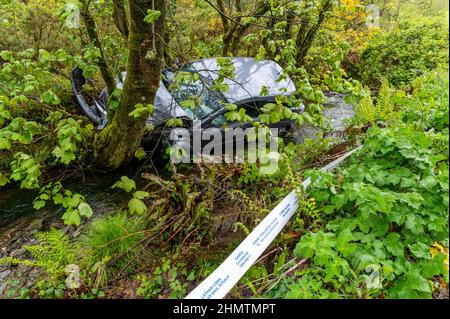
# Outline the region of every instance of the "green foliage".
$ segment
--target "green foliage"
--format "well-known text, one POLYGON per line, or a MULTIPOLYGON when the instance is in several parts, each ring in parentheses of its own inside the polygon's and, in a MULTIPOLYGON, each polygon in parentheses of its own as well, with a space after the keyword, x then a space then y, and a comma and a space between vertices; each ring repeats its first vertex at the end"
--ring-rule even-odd
POLYGON ((145 106, 141 103, 135 105, 135 110, 129 113, 129 116, 135 118, 135 119, 143 116, 147 117, 153 113, 154 108, 152 104, 149 104, 145 106))
POLYGON ((370 93, 370 89, 366 88, 366 92, 357 106, 354 118, 352 120, 356 126, 360 126, 368 124, 374 124, 377 114, 377 109, 374 104, 370 93))
MULTIPOLYGON (((146 192, 142 191, 137 191, 133 193, 133 198, 129 201, 128 205, 128 209, 131 214, 137 214, 141 215, 147 212, 147 205, 143 201, 143 199, 147 198, 150 194, 146 192)), ((120 181, 116 182, 111 188, 118 188, 122 189, 128 193, 129 193, 136 188, 136 184, 134 180, 130 179, 126 176, 122 176, 120 181)))
POLYGON ((23 287, 23 283, 18 279, 13 279, 11 280, 6 280, 4 283, 7 287, 4 292, 4 297, 11 299, 15 298, 16 299, 28 299, 31 297, 30 294, 30 289, 28 288, 23 287))
POLYGON ((135 153, 134 156, 139 160, 140 160, 144 159, 147 155, 145 151, 141 146, 135 153))
MULTIPOLYGON (((257 297, 320 298, 404 298, 431 297, 436 286, 448 284, 448 243, 448 26, 446 13, 434 17, 431 11, 419 18, 413 9, 405 22, 404 4, 398 17, 389 1, 384 8, 381 28, 368 30, 365 25, 365 3, 358 1, 241 1, 240 7, 225 5, 225 14, 237 22, 222 18, 206 1, 167 1, 164 59, 156 61, 156 51, 146 51, 146 59, 177 69, 180 56, 183 63, 201 58, 228 56, 218 59, 217 80, 206 79, 206 85, 219 92, 227 92, 236 72, 229 56, 246 56, 274 60, 283 67, 278 80, 291 78, 297 89, 293 96, 282 96, 264 106, 254 126, 262 130, 285 119, 322 126, 321 114, 326 92, 346 93, 347 101, 355 104, 355 126, 379 125, 388 129, 371 128, 367 136, 350 136, 358 141, 366 139, 364 149, 341 170, 333 174, 309 173, 322 178, 313 187, 309 198, 299 192, 301 210, 278 239, 271 254, 249 271, 232 294, 247 297, 251 291, 257 297), (291 112, 304 103, 307 110, 301 114, 291 112), (428 72, 438 67, 442 72, 438 75, 428 72), (267 7, 264 12, 255 12, 261 4, 267 7)), ((220 260, 283 196, 300 185, 305 168, 319 166, 335 154, 328 140, 320 139, 297 146, 279 138, 278 171, 271 175, 262 174, 263 161, 272 154, 258 153, 260 164, 168 166, 172 176, 165 179, 145 173, 150 182, 143 191, 137 190, 136 182, 125 176, 112 186, 128 192, 131 199, 123 203, 124 211, 98 219, 80 228, 82 249, 76 260, 78 245, 55 233, 31 249, 32 260, 2 259, 10 263, 39 266, 46 271, 36 287, 39 297, 59 297, 103 298, 121 289, 118 279, 140 271, 138 295, 148 298, 184 297, 189 282, 211 273, 220 260), (64 267, 69 262, 82 264, 83 289, 64 295, 64 267), (101 285, 112 289, 98 290, 101 285), (200 270, 191 270, 194 263, 200 270)), ((91 1, 88 9, 96 24, 101 48, 93 44, 82 23, 81 29, 70 27, 77 24, 77 10, 83 5, 77 1, 4 1, 0 7, 0 32, 9 36, 0 37, 0 138, 0 187, 14 180, 23 188, 34 189, 50 177, 71 174, 91 167, 93 156, 89 138, 96 135, 92 125, 82 125, 85 118, 74 106, 69 74, 78 65, 88 80, 82 89, 90 101, 103 87, 99 66, 103 55, 112 74, 123 82, 121 73, 127 66, 127 45, 117 28, 111 2, 91 1)), ((63 218, 66 224, 77 225, 94 213, 83 196, 64 189, 59 182, 42 187, 34 203, 36 210, 50 203, 64 207, 63 218)), ((176 73, 171 88, 194 87, 202 80, 197 73, 181 71, 176 73)), ((226 121, 248 123, 253 120, 242 107, 227 103, 226 121)), ((197 89, 180 103, 182 107, 194 111, 205 102, 197 89)), ((129 114, 131 120, 145 118, 153 114, 153 105, 137 104, 129 114)), ((7 293, 18 298, 37 297, 34 292, 19 288, 21 282, 10 282, 7 293)), ((121 106, 122 90, 109 91, 108 110, 113 111, 121 106)), ((162 17, 160 11, 148 10, 144 20, 149 26, 162 17)), ((176 127, 184 124, 181 119, 170 119, 165 126, 176 127)), ((139 161, 148 155, 141 147, 134 154, 139 161)), ((264 86, 259 94, 267 97, 270 88, 264 86)))
POLYGON ((282 99, 277 99, 277 103, 268 103, 264 105, 261 109, 262 113, 259 116, 260 122, 268 125, 277 123, 285 119, 290 119, 295 121, 298 123, 303 123, 307 117, 294 112, 290 109, 283 105, 282 99))
POLYGON ((407 122, 414 123, 418 129, 441 131, 444 132, 448 140, 449 114, 449 84, 447 72, 436 72, 417 78, 413 83, 413 94, 409 95, 399 92, 393 97, 393 101, 398 104, 401 111, 402 121, 407 122))
POLYGON ((381 80, 381 84, 377 98, 376 107, 376 117, 385 122, 391 119, 394 114, 394 110, 392 101, 392 91, 389 84, 388 79, 384 78, 381 80))
POLYGON ((64 279, 66 272, 66 266, 75 263, 78 250, 78 244, 71 242, 68 237, 61 232, 55 229, 49 231, 34 234, 39 244, 22 247, 31 254, 31 259, 25 259, 23 260, 10 257, 5 257, 0 259, 0 264, 6 265, 10 264, 17 265, 23 265, 40 268, 44 271, 45 277, 36 284, 39 290, 39 294, 43 297, 62 297, 65 288, 64 283, 64 279))
POLYGON ((178 263, 172 264, 170 258, 163 258, 160 266, 157 266, 153 272, 151 278, 144 275, 139 275, 138 278, 140 285, 136 292, 140 296, 147 298, 157 298, 167 294, 169 298, 173 298, 177 299, 185 297, 187 286, 188 288, 190 282, 195 279, 195 271, 188 271, 185 263, 178 263))
POLYGON ((425 72, 447 65, 448 70, 448 13, 431 18, 429 17, 415 17, 402 22, 400 26, 388 31, 382 31, 370 41, 360 55, 360 60, 357 66, 356 74, 362 81, 365 85, 375 86, 379 78, 386 77, 389 82, 396 87, 410 84, 412 80, 419 76, 425 72))
POLYGON ((34 189, 39 187, 39 183, 38 179, 41 173, 39 164, 29 155, 21 152, 19 152, 14 155, 14 159, 11 163, 11 174, 10 178, 16 181, 20 181, 20 187, 27 189, 34 189))
POLYGON ((117 214, 105 217, 99 218, 93 221, 82 238, 80 242, 81 247, 80 251, 81 257, 80 263, 89 273, 94 275, 94 287, 98 287, 106 285, 109 280, 120 273, 125 274, 136 269, 143 257, 143 248, 139 243, 144 237, 144 233, 143 229, 145 225, 142 219, 128 217, 123 213, 117 213, 117 214))
POLYGON ((0 130, 0 139, 4 141, 3 147, 0 145, 0 149, 11 149, 11 142, 17 142, 23 144, 28 144, 32 143, 34 135, 41 133, 42 129, 41 125, 33 121, 29 121, 21 117, 17 117, 12 120, 8 125, 0 130))
MULTIPOLYGON (((324 231, 309 232, 300 239, 294 252, 297 257, 310 259, 313 266, 298 274, 304 276, 296 283, 289 286, 285 296, 298 298, 319 297, 333 298, 353 296, 358 297, 377 297, 383 292, 391 298, 431 298, 432 290, 431 279, 435 276, 443 276, 448 284, 448 272, 444 264, 445 255, 441 254, 431 257, 431 246, 436 242, 448 243, 448 210, 449 206, 448 167, 445 162, 437 162, 432 148, 433 136, 407 127, 384 129, 371 128, 363 148, 348 165, 335 174, 313 172, 313 178, 322 177, 310 188, 311 195, 318 200, 324 218, 329 221, 324 231), (380 268, 379 278, 375 278, 365 274, 367 269, 380 268), (374 279, 380 280, 380 285, 372 286, 374 279)), ((449 161, 447 156, 439 160, 449 161)))
POLYGON ((146 17, 144 19, 145 22, 150 24, 153 23, 160 17, 161 13, 160 11, 148 9, 146 17))
POLYGON ((57 135, 58 141, 58 147, 57 145, 51 153, 62 163, 67 165, 71 162, 77 158, 75 154, 77 147, 76 143, 81 141, 82 137, 81 132, 80 123, 72 118, 62 120, 58 122, 58 131, 57 135))
POLYGON ((69 190, 65 190, 60 182, 52 184, 48 184, 40 189, 40 194, 35 199, 33 205, 35 209, 40 209, 44 207, 47 201, 52 200, 54 204, 64 206, 65 211, 62 217, 66 225, 80 226, 83 217, 88 218, 92 217, 93 212, 90 206, 86 203, 85 198, 81 195, 76 193, 74 194, 69 190))
POLYGON ((136 183, 131 179, 126 176, 122 176, 120 181, 116 182, 112 187, 113 188, 119 188, 127 192, 128 193, 132 191, 134 189, 136 189, 136 183))

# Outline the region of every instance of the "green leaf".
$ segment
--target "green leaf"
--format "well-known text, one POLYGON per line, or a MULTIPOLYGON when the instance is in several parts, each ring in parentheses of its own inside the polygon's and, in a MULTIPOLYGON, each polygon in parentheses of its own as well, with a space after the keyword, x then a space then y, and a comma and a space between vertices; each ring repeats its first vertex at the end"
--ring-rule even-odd
POLYGON ((420 275, 417 271, 411 271, 413 272, 408 272, 400 278, 394 282, 394 285, 391 291, 393 298, 421 298, 422 295, 419 293, 426 293, 423 297, 431 297, 431 289, 430 285, 427 280, 420 275))
POLYGON ((404 247, 400 239, 400 235, 397 233, 391 233, 386 236, 386 237, 383 242, 384 242, 386 249, 395 256, 403 256, 404 254, 404 247))
POLYGON ((338 237, 337 238, 336 245, 336 249, 342 253, 345 257, 347 255, 356 249, 356 245, 355 244, 351 244, 349 243, 353 238, 351 230, 347 228, 340 232, 340 233, 338 237))
POLYGON ((134 192, 133 196, 134 198, 142 200, 143 199, 147 198, 150 194, 148 192, 142 191, 138 191, 134 192))
POLYGON ((62 217, 63 220, 66 225, 73 225, 77 226, 80 225, 81 221, 81 217, 79 211, 75 209, 70 209, 66 211, 62 217))
POLYGON ((135 118, 135 119, 144 116, 146 117, 153 113, 154 109, 154 106, 151 104, 144 105, 140 103, 139 103, 135 105, 135 110, 129 113, 129 116, 135 118))
POLYGON ((11 52, 9 51, 4 50, 0 51, 0 56, 3 60, 7 61, 11 61, 13 60, 13 56, 11 52))
POLYGON ((134 189, 136 189, 136 185, 135 181, 131 179, 126 176, 122 176, 120 181, 116 182, 112 187, 113 188, 119 188, 124 190, 128 193, 132 191, 134 189))
POLYGON ((80 215, 86 217, 86 218, 90 218, 93 214, 93 212, 90 206, 86 203, 81 203, 80 205, 79 203, 78 209, 80 213, 80 215))
POLYGON ((9 179, 4 175, 2 175, 4 174, 0 172, 0 187, 6 185, 9 181, 9 179))
POLYGON ((44 92, 41 94, 41 98, 45 103, 55 105, 59 105, 61 101, 60 100, 56 94, 51 90, 47 90, 49 91, 44 92))
POLYGON ((418 242, 408 246, 411 252, 415 257, 420 258, 427 259, 431 259, 430 248, 429 246, 421 242, 418 242))
POLYGON ((144 19, 144 22, 149 23, 153 23, 161 16, 161 12, 160 11, 148 9, 147 12, 147 14, 144 19))
POLYGON ((139 148, 135 153, 135 158, 138 158, 136 159, 141 160, 145 158, 146 157, 146 153, 144 149, 143 148, 139 148))
POLYGON ((187 100, 183 100, 180 104, 181 107, 183 108, 187 108, 192 110, 195 109, 195 108, 197 104, 195 100, 193 99, 185 99, 187 100))
POLYGON ((5 138, 1 137, 0 138, 0 150, 6 149, 10 149, 11 148, 11 144, 9 140, 5 138))
POLYGON ((135 214, 142 214, 146 212, 147 212, 147 207, 144 202, 139 199, 135 198, 134 198, 129 201, 128 206, 128 207, 131 214, 137 213, 135 214))
POLYGON ((44 207, 46 204, 45 200, 36 200, 35 202, 34 200, 33 207, 34 209, 38 210, 44 207))

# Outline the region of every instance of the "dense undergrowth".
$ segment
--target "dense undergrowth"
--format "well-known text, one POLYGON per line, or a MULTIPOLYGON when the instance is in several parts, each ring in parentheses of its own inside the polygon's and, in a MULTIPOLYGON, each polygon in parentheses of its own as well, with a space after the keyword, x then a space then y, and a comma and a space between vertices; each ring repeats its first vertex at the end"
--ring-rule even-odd
MULTIPOLYGON (((101 52, 82 35, 79 39, 75 30, 65 30, 67 37, 31 38, 28 29, 38 33, 42 20, 54 25, 70 13, 66 1, 57 15, 58 0, 44 5, 36 0, 29 4, 10 2, 28 18, 14 24, 18 17, 6 10, 8 23, 0 24, 0 31, 24 33, 21 43, 0 38, 0 187, 18 187, 37 192, 33 205, 37 212, 45 206, 61 207, 62 229, 44 229, 35 235, 36 241, 25 246, 25 258, 6 256, 0 259, 0 269, 37 269, 40 275, 31 285, 21 278, 7 279, 3 296, 15 298, 182 298, 218 266, 264 216, 287 194, 310 175, 315 181, 301 196, 299 211, 268 250, 228 295, 237 298, 436 298, 448 297, 449 178, 448 11, 431 19, 419 9, 417 19, 384 16, 381 27, 365 28, 364 1, 345 1, 333 7, 336 16, 327 18, 300 66, 297 53, 303 48, 285 33, 288 23, 272 21, 261 27, 253 20, 244 22, 251 25, 241 40, 237 54, 277 60, 295 83, 308 111, 296 118, 298 125, 307 123, 326 128, 321 113, 326 91, 342 92, 354 106, 355 116, 348 125, 344 142, 319 136, 300 145, 280 138, 278 169, 273 175, 263 175, 258 164, 206 164, 166 165, 158 175, 143 148, 138 149, 135 160, 146 183, 140 188, 130 176, 111 181, 110 186, 128 197, 127 204, 98 217, 82 195, 65 188, 65 179, 95 168, 93 149, 97 137, 94 127, 77 109, 72 97, 69 76, 72 67, 80 66, 86 76, 100 81, 85 85, 86 92, 93 96, 102 88, 98 67, 101 52), (363 148, 333 172, 323 173, 318 168, 360 144, 363 148)), ((179 54, 185 60, 220 55, 226 26, 204 1, 171 1, 168 28, 173 36, 166 54, 168 67, 179 54), (188 28, 193 18, 203 21, 196 30, 188 28)), ((93 4, 102 41, 112 69, 118 74, 125 66, 126 50, 115 29, 109 30, 111 8, 99 2, 93 4)), ((281 99, 267 106, 258 126, 294 117, 282 104, 299 102, 281 99)), ((246 122, 249 116, 230 104, 228 118, 246 122)), ((322 1, 312 1, 315 5, 304 15, 313 22, 322 1)), ((140 104, 130 116, 148 115, 153 108, 140 104)), ((109 102, 114 108, 120 105, 120 90, 115 90, 109 102)), ((274 2, 273 13, 282 17, 290 11, 274 2)), ((224 78, 234 72, 225 58, 222 62, 224 78)))

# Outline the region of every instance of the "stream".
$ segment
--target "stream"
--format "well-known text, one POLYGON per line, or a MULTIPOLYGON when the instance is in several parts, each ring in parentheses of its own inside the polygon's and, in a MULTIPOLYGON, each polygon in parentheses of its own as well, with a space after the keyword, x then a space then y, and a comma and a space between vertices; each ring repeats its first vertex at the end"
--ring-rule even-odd
MULTIPOLYGON (((39 190, 25 190, 16 186, 0 190, 0 258, 7 256, 21 259, 26 258, 27 253, 22 246, 36 244, 35 233, 39 231, 46 231, 52 228, 60 229, 71 234, 77 237, 81 230, 63 224, 61 217, 65 209, 60 205, 55 205, 50 201, 41 210, 34 210, 33 201, 38 194, 39 190)), ((130 195, 119 189, 114 189, 110 187, 124 175, 134 179, 138 189, 144 187, 145 182, 140 176, 139 168, 134 167, 108 174, 85 173, 83 177, 73 178, 62 181, 64 188, 84 196, 94 213, 93 219, 127 206, 130 195)), ((9 280, 19 278, 24 282, 24 286, 31 286, 39 272, 22 266, 11 268, 0 266, 0 299, 7 289, 9 280)))

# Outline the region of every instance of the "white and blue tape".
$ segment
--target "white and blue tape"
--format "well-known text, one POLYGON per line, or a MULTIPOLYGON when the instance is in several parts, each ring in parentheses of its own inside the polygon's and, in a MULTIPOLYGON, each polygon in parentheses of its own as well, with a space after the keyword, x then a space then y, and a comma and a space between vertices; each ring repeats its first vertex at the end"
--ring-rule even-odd
MULTIPOLYGON (((298 208, 298 197, 295 189, 281 201, 256 227, 219 267, 190 293, 185 299, 222 299, 237 283, 257 260, 281 231, 296 212, 298 208)), ((333 169, 362 147, 360 147, 348 153, 321 169, 324 171, 328 171, 333 169)), ((303 190, 311 183, 309 178, 302 183, 303 190)))

